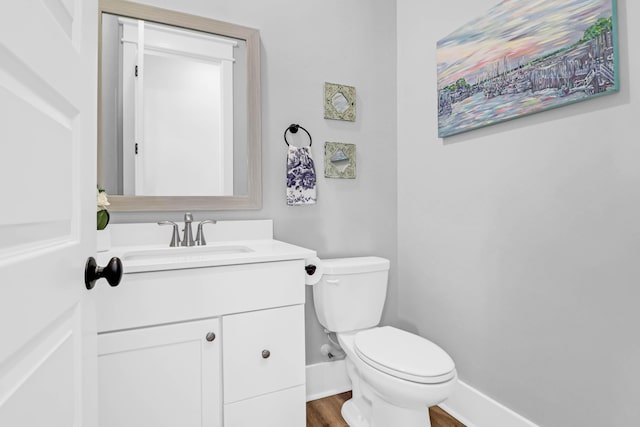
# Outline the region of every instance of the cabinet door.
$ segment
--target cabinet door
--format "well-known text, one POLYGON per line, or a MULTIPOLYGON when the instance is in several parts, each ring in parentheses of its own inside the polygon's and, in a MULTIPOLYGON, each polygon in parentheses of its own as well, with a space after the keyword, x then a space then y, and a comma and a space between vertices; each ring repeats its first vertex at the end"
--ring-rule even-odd
POLYGON ((305 378, 304 311, 303 304, 286 307, 245 313, 223 317, 224 344, 223 348, 224 366, 224 403, 230 403, 256 396, 304 384, 305 378))
POLYGON ((101 334, 98 338, 99 410, 99 427, 222 427, 221 390, 219 319, 205 320, 101 334))

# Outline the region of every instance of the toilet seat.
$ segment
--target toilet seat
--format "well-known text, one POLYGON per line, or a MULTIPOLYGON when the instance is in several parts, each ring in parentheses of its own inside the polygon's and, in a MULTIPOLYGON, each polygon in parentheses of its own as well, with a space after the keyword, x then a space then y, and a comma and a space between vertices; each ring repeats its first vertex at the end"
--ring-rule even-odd
POLYGON ((437 345, 422 337, 390 326, 384 326, 361 331, 355 334, 354 345, 355 352, 361 360, 378 370, 401 379, 424 384, 435 384, 448 381, 455 377, 455 364, 449 355, 437 345))

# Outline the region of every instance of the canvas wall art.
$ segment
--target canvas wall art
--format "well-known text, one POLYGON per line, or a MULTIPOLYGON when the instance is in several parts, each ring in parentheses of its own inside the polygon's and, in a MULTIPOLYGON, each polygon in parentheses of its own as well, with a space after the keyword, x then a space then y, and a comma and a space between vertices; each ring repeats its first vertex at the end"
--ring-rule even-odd
POLYGON ((438 69, 438 128, 440 137, 445 137, 529 114, 615 92, 619 90, 615 0, 504 0, 493 8, 484 16, 465 25, 437 43, 438 69))

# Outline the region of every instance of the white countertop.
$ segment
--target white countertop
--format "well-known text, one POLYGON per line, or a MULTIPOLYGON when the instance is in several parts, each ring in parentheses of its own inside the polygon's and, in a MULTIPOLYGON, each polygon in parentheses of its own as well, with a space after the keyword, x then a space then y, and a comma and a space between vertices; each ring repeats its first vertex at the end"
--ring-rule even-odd
POLYGON ((270 239, 260 239, 256 240, 234 240, 209 243, 205 246, 183 247, 176 247, 172 248, 167 245, 142 245, 114 246, 108 251, 98 253, 98 265, 105 265, 111 257, 117 257, 122 260, 125 274, 156 271, 197 268, 256 263, 281 261, 301 259, 305 260, 317 256, 315 251, 276 240, 270 239))

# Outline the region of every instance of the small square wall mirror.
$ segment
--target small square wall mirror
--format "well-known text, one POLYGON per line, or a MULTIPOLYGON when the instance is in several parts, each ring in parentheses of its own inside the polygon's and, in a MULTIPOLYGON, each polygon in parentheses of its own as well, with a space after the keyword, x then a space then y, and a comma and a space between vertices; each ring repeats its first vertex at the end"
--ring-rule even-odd
POLYGON ((325 142, 325 157, 324 161, 325 167, 325 177, 332 178, 339 178, 356 179, 356 148, 355 144, 350 144, 335 142, 325 142))
POLYGON ((350 121, 356 121, 356 91, 355 87, 331 83, 325 83, 324 90, 324 118, 326 119, 350 121))

